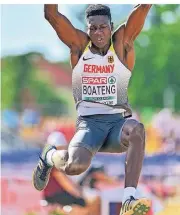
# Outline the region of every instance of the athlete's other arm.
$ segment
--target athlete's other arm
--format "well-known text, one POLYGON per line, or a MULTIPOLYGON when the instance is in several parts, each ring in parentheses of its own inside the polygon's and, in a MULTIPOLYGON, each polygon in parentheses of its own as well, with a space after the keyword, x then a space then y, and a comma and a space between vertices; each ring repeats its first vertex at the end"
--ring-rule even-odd
POLYGON ((127 21, 125 25, 124 32, 123 40, 124 46, 127 49, 132 48, 133 44, 134 41, 141 31, 144 25, 145 21, 145 20, 150 9, 152 5, 150 4, 139 4, 135 6, 127 21))
POLYGON ((121 24, 119 27, 114 33, 113 36, 115 50, 117 55, 124 64, 132 71, 134 67, 135 62, 135 58, 134 41, 141 31, 144 25, 145 20, 148 12, 151 7, 151 5, 139 5, 135 6, 126 23, 121 24))
POLYGON ((86 33, 81 31, 81 30, 76 29, 66 17, 62 14, 58 12, 58 5, 56 4, 45 4, 44 7, 44 11, 46 20, 50 23, 56 32, 61 41, 67 45, 71 50, 71 51, 76 50, 77 53, 82 51, 86 45, 88 41, 88 37, 86 33))

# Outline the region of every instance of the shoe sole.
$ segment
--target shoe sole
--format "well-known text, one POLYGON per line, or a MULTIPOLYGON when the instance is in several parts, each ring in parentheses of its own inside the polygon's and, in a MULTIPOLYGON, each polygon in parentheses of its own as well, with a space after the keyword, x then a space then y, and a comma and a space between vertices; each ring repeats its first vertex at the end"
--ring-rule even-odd
POLYGON ((43 191, 47 185, 49 181, 49 177, 48 180, 46 182, 46 183, 43 187, 43 188, 38 187, 35 182, 35 175, 36 167, 33 171, 32 182, 33 187, 37 190, 39 191, 43 191))
MULTIPOLYGON (((49 177, 47 180, 45 184, 42 188, 37 186, 36 182, 35 184, 36 179, 35 175, 37 174, 35 172, 37 171, 37 167, 33 170, 32 179, 32 184, 36 190, 40 191, 44 190, 47 185, 49 181, 49 177)), ((46 153, 50 150, 46 151, 45 146, 44 148, 41 155, 41 157, 43 153, 46 153)), ((55 146, 54 148, 56 148, 55 146)))
POLYGON ((42 191, 44 189, 40 189, 36 186, 35 179, 35 175, 36 167, 33 171, 32 178, 32 184, 35 189, 39 191, 42 191))
POLYGON ((142 199, 138 200, 136 204, 135 204, 131 210, 123 214, 124 215, 147 215, 150 209, 151 205, 151 201, 146 199, 142 199))

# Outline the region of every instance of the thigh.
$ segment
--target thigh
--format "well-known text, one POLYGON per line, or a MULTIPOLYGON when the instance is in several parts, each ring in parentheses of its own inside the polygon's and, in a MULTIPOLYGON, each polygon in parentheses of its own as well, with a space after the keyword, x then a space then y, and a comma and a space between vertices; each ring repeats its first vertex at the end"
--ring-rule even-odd
POLYGON ((113 126, 108 135, 105 142, 101 148, 100 148, 99 152, 117 153, 121 153, 127 151, 128 145, 129 144, 125 141, 122 141, 123 128, 126 123, 129 120, 123 119, 122 119, 114 125, 113 126))
POLYGON ((101 152, 118 153, 126 152, 129 146, 129 142, 132 135, 131 135, 133 130, 139 125, 143 128, 142 124, 137 121, 138 120, 132 119, 122 119, 112 128, 104 144, 99 151, 101 152))
POLYGON ((102 145, 108 133, 109 132, 104 132, 107 130, 101 128, 100 123, 93 119, 91 118, 85 117, 79 121, 78 122, 77 127, 77 131, 70 143, 68 149, 68 161, 66 166, 65 169, 66 174, 71 175, 75 175, 80 174, 85 171, 86 171, 89 166, 94 155, 99 149, 102 145))
POLYGON ((83 118, 79 118, 77 124, 77 131, 71 141, 69 145, 69 149, 73 147, 79 147, 87 149, 93 156, 99 149, 100 149, 104 142, 108 134, 108 132, 104 129, 101 128, 103 127, 96 122, 97 121, 89 120, 88 118, 84 117, 83 118))

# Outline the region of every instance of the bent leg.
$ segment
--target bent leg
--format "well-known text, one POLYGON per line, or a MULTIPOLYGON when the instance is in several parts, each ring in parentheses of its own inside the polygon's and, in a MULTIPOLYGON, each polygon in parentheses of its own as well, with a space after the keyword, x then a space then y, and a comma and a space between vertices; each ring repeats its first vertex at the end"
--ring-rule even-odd
POLYGON ((87 120, 82 120, 80 121, 78 126, 78 130, 72 139, 69 145, 68 150, 61 150, 54 152, 53 157, 53 162, 56 168, 59 169, 64 170, 67 175, 77 175, 87 170, 90 165, 92 158, 96 152, 97 152, 104 142, 105 138, 106 140, 107 133, 103 129, 102 130, 100 125, 93 120, 88 118, 85 119, 87 120))

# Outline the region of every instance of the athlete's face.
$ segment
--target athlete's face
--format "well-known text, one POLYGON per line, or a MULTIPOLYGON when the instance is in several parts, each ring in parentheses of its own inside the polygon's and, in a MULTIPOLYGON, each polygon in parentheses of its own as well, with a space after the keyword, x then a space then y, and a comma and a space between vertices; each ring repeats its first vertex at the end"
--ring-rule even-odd
POLYGON ((111 37, 112 31, 112 24, 109 19, 108 16, 104 15, 99 15, 95 16, 90 16, 87 21, 88 29, 88 34, 92 42, 96 47, 101 48, 105 47, 108 44, 111 37))

